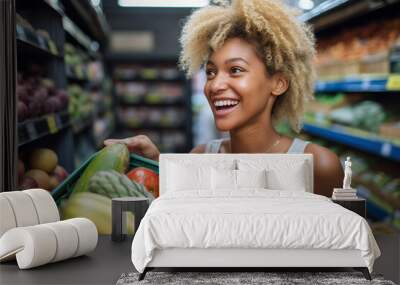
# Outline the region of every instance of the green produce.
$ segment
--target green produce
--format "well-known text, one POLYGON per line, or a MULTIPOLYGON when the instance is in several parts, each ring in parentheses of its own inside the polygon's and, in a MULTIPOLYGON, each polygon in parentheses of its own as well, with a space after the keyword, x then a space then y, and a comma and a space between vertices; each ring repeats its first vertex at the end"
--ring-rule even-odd
POLYGON ((105 196, 109 198, 124 197, 140 197, 144 196, 140 190, 139 192, 139 187, 130 181, 128 177, 113 170, 109 171, 100 171, 95 174, 90 180, 89 185, 89 191, 105 196))
POLYGON ((102 149, 93 159, 87 167, 77 182, 74 187, 74 194, 81 192, 87 192, 89 187, 89 182, 92 177, 99 171, 110 170, 114 170, 118 172, 122 173, 126 172, 128 166, 129 160, 129 153, 128 149, 125 144, 112 144, 102 149))
MULTIPOLYGON (((112 231, 112 223, 111 208, 112 204, 111 199, 95 193, 85 192, 87 193, 80 193, 73 195, 68 199, 62 201, 60 208, 61 215, 63 219, 68 219, 78 217, 84 217, 90 219, 96 226, 99 234, 106 234, 110 235, 112 231)), ((129 234, 133 233, 134 223, 134 217, 130 212, 127 216, 127 230, 129 234)))

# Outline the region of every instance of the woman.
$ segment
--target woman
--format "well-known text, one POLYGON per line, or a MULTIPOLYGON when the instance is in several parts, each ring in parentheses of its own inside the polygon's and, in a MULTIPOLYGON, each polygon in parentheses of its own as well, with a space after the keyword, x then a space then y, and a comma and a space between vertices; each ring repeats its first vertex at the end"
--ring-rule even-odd
MULTIPOLYGON (((276 132, 274 128, 275 123, 283 119, 287 120, 294 131, 299 132, 301 125, 301 119, 306 101, 313 98, 314 77, 313 58, 315 53, 313 36, 306 25, 300 22, 292 11, 275 0, 235 0, 231 5, 206 7, 194 12, 183 27, 181 38, 182 51, 180 58, 180 66, 190 76, 204 66, 207 77, 204 91, 214 115, 216 127, 221 131, 229 131, 230 139, 213 141, 205 145, 197 145, 190 153, 218 152, 223 153, 311 153, 314 158, 314 193, 330 197, 334 187, 340 186, 343 176, 343 171, 339 160, 335 154, 326 148, 297 139, 292 139, 276 132)), ((144 134, 122 140, 106 140, 106 145, 118 142, 126 143, 131 151, 158 161, 159 152, 156 146, 144 134)))

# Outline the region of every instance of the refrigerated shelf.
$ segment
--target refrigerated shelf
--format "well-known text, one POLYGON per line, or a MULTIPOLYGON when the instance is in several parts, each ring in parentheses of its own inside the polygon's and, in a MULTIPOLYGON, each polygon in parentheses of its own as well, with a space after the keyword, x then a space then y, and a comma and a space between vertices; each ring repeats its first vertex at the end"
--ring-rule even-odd
POLYGON ((310 134, 324 138, 329 140, 347 145, 356 149, 362 150, 370 153, 396 161, 400 161, 400 145, 384 139, 377 136, 365 137, 360 136, 350 133, 351 128, 335 124, 324 126, 312 123, 305 123, 303 127, 304 131, 310 134))

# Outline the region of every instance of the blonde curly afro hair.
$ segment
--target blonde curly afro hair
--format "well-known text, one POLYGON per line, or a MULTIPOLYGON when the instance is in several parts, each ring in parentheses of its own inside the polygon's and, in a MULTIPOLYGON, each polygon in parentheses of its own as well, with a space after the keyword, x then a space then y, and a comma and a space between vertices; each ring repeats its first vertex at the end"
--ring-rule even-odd
POLYGON ((207 61, 211 53, 221 47, 227 39, 239 37, 254 45, 258 55, 265 64, 267 72, 271 75, 280 71, 289 81, 289 87, 285 94, 277 97, 272 112, 272 120, 274 124, 283 119, 287 119, 292 129, 298 133, 301 128, 301 123, 305 102, 313 98, 313 93, 315 73, 313 63, 315 52, 313 35, 308 26, 296 18, 296 12, 277 0, 233 0, 231 4, 227 4, 216 6, 208 6, 195 11, 184 24, 180 40, 182 48, 179 64, 189 77, 199 70, 207 61))

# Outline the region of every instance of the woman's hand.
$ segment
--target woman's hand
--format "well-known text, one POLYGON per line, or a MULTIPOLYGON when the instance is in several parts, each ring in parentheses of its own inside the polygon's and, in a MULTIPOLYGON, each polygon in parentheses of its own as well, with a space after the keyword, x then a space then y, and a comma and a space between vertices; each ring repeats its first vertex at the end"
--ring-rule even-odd
POLYGON ((128 147, 129 151, 145 157, 153 160, 158 161, 160 153, 158 149, 154 144, 147 136, 143 135, 138 135, 133 137, 122 139, 108 139, 104 141, 104 145, 108 146, 109 145, 116 143, 123 143, 128 147))

